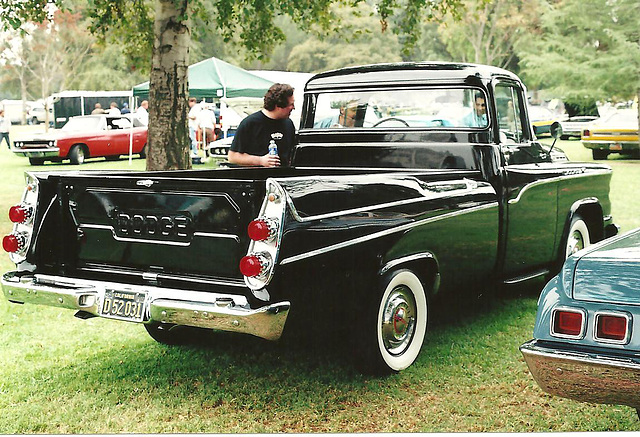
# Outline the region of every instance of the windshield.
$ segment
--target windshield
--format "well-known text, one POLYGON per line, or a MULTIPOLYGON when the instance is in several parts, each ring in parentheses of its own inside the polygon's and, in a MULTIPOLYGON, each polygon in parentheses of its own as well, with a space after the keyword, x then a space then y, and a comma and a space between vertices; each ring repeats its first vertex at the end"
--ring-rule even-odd
POLYGON ((606 123, 610 124, 614 124, 627 125, 633 126, 638 124, 637 113, 634 111, 620 111, 613 114, 607 118, 606 123))
POLYGON ((91 131, 100 130, 102 119, 101 117, 97 117, 72 117, 62 128, 63 131, 91 131))
POLYGON ((434 88, 430 89, 389 90, 329 93, 317 94, 313 123, 306 127, 315 129, 364 128, 382 129, 415 127, 424 128, 450 127, 459 128, 484 128, 488 126, 488 121, 485 95, 481 90, 465 88, 434 88))

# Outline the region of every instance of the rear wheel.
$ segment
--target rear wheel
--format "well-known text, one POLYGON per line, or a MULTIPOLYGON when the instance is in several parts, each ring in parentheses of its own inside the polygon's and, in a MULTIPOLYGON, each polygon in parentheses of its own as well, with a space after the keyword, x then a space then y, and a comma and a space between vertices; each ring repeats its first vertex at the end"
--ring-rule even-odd
POLYGON ((69 153, 69 157, 72 164, 77 165, 83 164, 85 160, 85 151, 82 145, 74 145, 71 149, 69 153))
POLYGON ((580 215, 575 215, 571 222, 564 250, 564 260, 578 251, 588 247, 591 243, 589 231, 587 226, 583 219, 580 215))
POLYGON ((145 144, 139 154, 139 157, 144 159, 145 157, 146 159, 146 149, 147 145, 145 144))
POLYGON ((358 366, 364 373, 385 374, 397 372, 408 367, 417 359, 426 335, 428 306, 427 299, 423 284, 417 276, 409 270, 399 270, 386 275, 383 279, 379 288, 375 301, 365 307, 363 324, 360 328, 361 337, 357 349, 360 354, 356 357, 358 366))
POLYGON ((43 165, 44 163, 44 158, 29 158, 29 163, 32 165, 43 165))
POLYGON ((608 158, 609 152, 606 150, 596 149, 592 149, 592 158, 595 160, 604 160, 608 158))

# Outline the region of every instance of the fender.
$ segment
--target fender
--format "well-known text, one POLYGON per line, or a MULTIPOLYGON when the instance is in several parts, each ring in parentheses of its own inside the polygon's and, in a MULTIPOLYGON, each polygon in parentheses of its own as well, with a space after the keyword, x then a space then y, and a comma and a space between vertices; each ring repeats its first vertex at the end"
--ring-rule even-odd
POLYGON ((437 257, 431 252, 426 252, 413 254, 393 259, 387 261, 378 272, 378 276, 382 277, 388 272, 396 269, 407 268, 414 271, 422 281, 430 281, 426 284, 429 295, 433 295, 437 294, 440 284, 440 270, 437 257), (415 266, 414 269, 410 267, 415 266))

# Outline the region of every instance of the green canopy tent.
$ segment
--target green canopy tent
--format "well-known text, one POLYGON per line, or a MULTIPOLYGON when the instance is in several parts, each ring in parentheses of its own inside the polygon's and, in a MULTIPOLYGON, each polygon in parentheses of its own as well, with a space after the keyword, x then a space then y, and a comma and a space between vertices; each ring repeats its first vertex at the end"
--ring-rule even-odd
MULTIPOLYGON (((257 97, 262 98, 273 82, 251 73, 243 69, 216 58, 212 57, 188 67, 189 95, 198 99, 207 98, 257 97)), ((149 98, 149 81, 133 87, 133 97, 149 98)))

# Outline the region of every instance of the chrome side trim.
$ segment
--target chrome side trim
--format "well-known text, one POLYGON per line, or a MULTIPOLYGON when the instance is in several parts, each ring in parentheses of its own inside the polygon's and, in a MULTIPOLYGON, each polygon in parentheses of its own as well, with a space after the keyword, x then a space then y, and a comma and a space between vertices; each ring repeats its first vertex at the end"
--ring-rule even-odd
MULTIPOLYGON (((151 191, 152 194, 194 196, 196 194, 201 197, 224 197, 230 205, 238 212, 240 212, 240 208, 230 195, 226 193, 221 193, 219 192, 213 193, 186 191, 163 190, 151 191)), ((127 189, 103 187, 88 187, 85 191, 92 192, 101 192, 110 193, 114 192, 121 193, 139 193, 150 194, 150 193, 147 189, 127 189)), ((161 178, 157 178, 158 182, 161 178)))
MULTIPOLYGON (((189 246, 191 242, 161 241, 163 240, 145 240, 141 239, 120 237, 116 235, 113 226, 109 225, 89 224, 80 224, 78 228, 96 229, 110 231, 114 239, 118 241, 129 242, 133 242, 168 245, 179 246, 189 246)), ((194 232, 192 235, 205 238, 215 238, 232 239, 238 243, 240 243, 239 235, 201 232, 194 232)))
MULTIPOLYGON (((517 196, 513 199, 509 199, 508 202, 510 204, 518 203, 525 192, 532 188, 545 184, 559 182, 557 181, 563 180, 588 177, 593 176, 594 172, 585 172, 578 174, 564 174, 564 175, 536 181, 526 185, 521 189, 517 196)), ((613 172, 609 169, 610 170, 601 170, 597 173, 605 174, 613 172)))
POLYGON ((592 353, 571 351, 557 348, 551 345, 540 345, 535 339, 520 346, 520 350, 534 379, 543 390, 551 394, 579 401, 586 402, 620 405, 626 405, 636 408, 640 408, 640 363, 637 358, 626 358, 610 355, 605 352, 592 353))
POLYGON ((89 272, 104 273, 122 275, 141 278, 144 280, 169 280, 193 283, 211 285, 218 285, 223 286, 245 288, 245 284, 239 280, 236 282, 229 280, 223 280, 207 278, 208 279, 202 279, 190 277, 173 275, 169 274, 152 272, 141 272, 129 271, 121 269, 85 266, 86 267, 79 267, 77 270, 89 272))
POLYGON ((520 283, 525 282, 529 280, 543 276, 549 273, 549 269, 544 269, 539 271, 531 273, 530 274, 504 280, 503 283, 506 285, 511 285, 520 283))
POLYGON ((415 227, 461 215, 479 211, 498 207, 498 202, 492 202, 490 203, 481 205, 462 210, 442 214, 437 216, 424 219, 402 225, 353 239, 338 243, 284 259, 278 264, 283 265, 287 264, 334 251, 375 239, 390 235, 395 233, 404 232, 415 227))
POLYGON ((291 304, 287 301, 275 303, 258 308, 251 308, 245 296, 241 295, 203 292, 147 286, 137 286, 129 284, 82 280, 80 279, 36 274, 19 276, 22 272, 11 272, 3 275, 2 280, 3 292, 8 300, 15 303, 29 303, 76 310, 103 317, 100 310, 106 289, 145 293, 148 304, 143 323, 158 322, 244 333, 271 340, 279 339, 283 331, 291 304))
POLYGON ((407 263, 412 261, 428 259, 435 259, 435 256, 430 252, 415 254, 395 259, 388 262, 383 266, 380 270, 379 274, 382 275, 399 265, 407 263))
POLYGON ((450 197, 454 195, 461 195, 471 190, 477 189, 478 182, 464 178, 459 180, 426 184, 422 186, 417 181, 416 184, 420 190, 420 196, 415 198, 365 206, 306 217, 301 217, 296 208, 292 198, 287 194, 287 203, 290 209, 292 216, 299 222, 307 222, 342 216, 343 215, 356 214, 362 212, 368 212, 372 210, 391 208, 404 205, 429 201, 433 200, 433 193, 438 193, 443 197, 450 197), (448 190, 444 187, 448 185, 455 188, 448 190), (442 196, 445 191, 447 195, 442 196))

